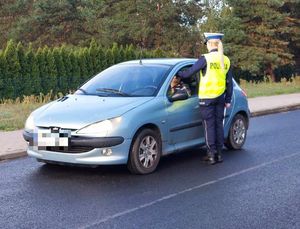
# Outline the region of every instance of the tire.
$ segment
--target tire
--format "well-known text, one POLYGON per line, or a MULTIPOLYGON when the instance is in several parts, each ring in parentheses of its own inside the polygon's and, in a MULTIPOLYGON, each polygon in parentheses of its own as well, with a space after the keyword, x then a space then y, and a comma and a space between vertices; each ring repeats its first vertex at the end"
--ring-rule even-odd
POLYGON ((233 119, 230 127, 229 132, 225 145, 228 149, 234 149, 236 150, 241 149, 244 144, 246 140, 247 134, 247 122, 246 118, 242 115, 241 114, 237 114, 233 119))
POLYGON ((160 160, 162 149, 161 142, 161 138, 159 134, 155 131, 151 129, 142 129, 136 136, 133 141, 130 151, 127 166, 131 173, 136 174, 148 174, 154 172, 160 160))

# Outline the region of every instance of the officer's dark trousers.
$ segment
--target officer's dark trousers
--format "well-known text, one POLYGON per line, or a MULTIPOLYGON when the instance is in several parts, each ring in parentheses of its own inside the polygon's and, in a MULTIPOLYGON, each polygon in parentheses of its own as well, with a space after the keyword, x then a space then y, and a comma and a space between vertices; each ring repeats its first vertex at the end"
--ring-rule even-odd
POLYGON ((214 154, 218 151, 220 150, 221 152, 224 142, 224 136, 223 121, 224 115, 225 99, 223 95, 219 97, 214 99, 200 99, 199 104, 200 102, 200 111, 201 117, 203 121, 204 131, 208 153, 209 154, 214 154))

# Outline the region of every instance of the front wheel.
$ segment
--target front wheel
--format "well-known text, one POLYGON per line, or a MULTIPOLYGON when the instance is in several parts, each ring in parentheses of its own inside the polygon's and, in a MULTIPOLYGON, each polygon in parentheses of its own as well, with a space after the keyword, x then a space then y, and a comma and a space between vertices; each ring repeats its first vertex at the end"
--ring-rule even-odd
POLYGON ((161 154, 161 139, 159 134, 151 129, 143 129, 138 133, 133 142, 130 152, 128 161, 127 166, 130 171, 135 174, 148 174, 154 172, 160 160, 161 154))
POLYGON ((246 119, 243 115, 239 114, 237 114, 233 119, 233 120, 230 127, 229 132, 227 139, 225 143, 225 146, 230 149, 241 149, 244 144, 246 140, 247 132, 247 123, 246 119))

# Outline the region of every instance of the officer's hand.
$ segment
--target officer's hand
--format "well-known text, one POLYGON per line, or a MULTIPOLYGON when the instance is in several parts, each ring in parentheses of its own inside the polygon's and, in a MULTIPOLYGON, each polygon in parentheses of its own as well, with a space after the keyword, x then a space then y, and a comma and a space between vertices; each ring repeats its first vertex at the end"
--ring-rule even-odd
POLYGON ((229 103, 225 103, 225 107, 228 108, 230 108, 231 104, 229 103))

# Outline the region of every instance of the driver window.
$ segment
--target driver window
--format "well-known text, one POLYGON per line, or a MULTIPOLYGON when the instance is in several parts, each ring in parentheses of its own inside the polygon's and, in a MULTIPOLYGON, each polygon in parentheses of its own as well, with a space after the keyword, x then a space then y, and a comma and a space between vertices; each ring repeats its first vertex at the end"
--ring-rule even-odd
MULTIPOLYGON (((191 91, 191 96, 198 96, 199 80, 199 72, 198 72, 194 74, 190 77, 182 80, 184 83, 188 85, 191 91)), ((193 65, 190 65, 183 68, 179 70, 181 71, 184 71, 193 65)))
POLYGON ((188 84, 186 84, 178 77, 174 76, 172 79, 167 92, 168 97, 172 97, 174 94, 179 93, 186 93, 190 98, 191 94, 191 91, 188 84))
MULTIPOLYGON (((189 97, 198 96, 198 74, 200 73, 196 73, 190 77, 186 79, 179 79, 175 77, 173 77, 169 86, 168 92, 168 96, 172 96, 176 91, 177 88, 177 90, 181 88, 186 88, 187 91, 189 95, 189 97)), ((184 71, 186 69, 190 67, 191 66, 187 66, 181 69, 180 70, 180 71, 184 71)))

